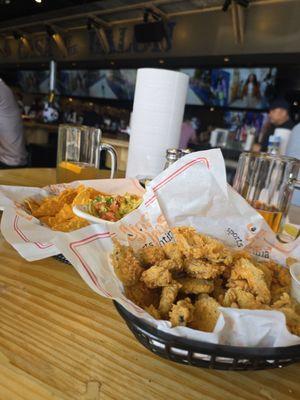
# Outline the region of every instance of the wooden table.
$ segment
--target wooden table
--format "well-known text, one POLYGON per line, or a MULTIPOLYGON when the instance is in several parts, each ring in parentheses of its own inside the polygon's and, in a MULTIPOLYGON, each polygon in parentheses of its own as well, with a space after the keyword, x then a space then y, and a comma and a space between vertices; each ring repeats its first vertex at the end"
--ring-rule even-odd
MULTIPOLYGON (((293 365, 283 369, 251 372, 224 372, 179 365, 159 358, 142 347, 134 338, 115 310, 112 302, 103 298, 91 291, 73 268, 51 258, 46 260, 30 263, 23 260, 9 244, 0 236, 0 400, 7 400, 78 400, 157 400, 186 400, 190 399, 201 400, 283 400, 300 398, 300 386, 299 382, 300 364, 293 365)), ((45 185, 55 181, 54 169, 24 169, 0 171, 0 184, 45 185)))

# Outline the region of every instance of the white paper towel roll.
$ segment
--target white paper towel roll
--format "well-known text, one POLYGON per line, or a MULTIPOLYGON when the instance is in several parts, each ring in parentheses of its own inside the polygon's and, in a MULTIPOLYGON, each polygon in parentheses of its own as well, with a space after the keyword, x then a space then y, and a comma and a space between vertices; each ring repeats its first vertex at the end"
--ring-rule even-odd
POLYGON ((163 170, 165 159, 165 153, 168 148, 178 147, 180 138, 183 115, 187 92, 189 77, 184 73, 160 69, 143 68, 138 70, 131 123, 131 130, 127 166, 126 177, 154 177, 163 170))

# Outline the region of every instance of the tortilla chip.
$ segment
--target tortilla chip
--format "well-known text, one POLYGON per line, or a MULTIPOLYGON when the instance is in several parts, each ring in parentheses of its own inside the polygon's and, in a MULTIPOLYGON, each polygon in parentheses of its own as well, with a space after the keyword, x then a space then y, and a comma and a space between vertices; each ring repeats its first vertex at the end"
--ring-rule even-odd
POLYGON ((40 206, 40 204, 36 201, 33 199, 25 199, 27 200, 23 200, 25 201, 23 202, 27 210, 31 213, 35 212, 40 206))
POLYGON ((55 217, 55 218, 57 222, 58 223, 71 219, 75 216, 72 210, 72 206, 68 204, 64 204, 60 211, 59 211, 55 217))
POLYGON ((85 188, 82 190, 80 189, 77 195, 74 199, 72 203, 73 206, 78 205, 83 205, 88 203, 90 201, 88 200, 94 199, 98 194, 99 196, 99 192, 92 188, 85 188))
POLYGON ((60 193, 60 194, 58 197, 58 202, 62 204, 62 205, 67 204, 72 204, 72 203, 74 199, 77 195, 78 194, 78 190, 76 189, 67 189, 60 193))
POLYGON ((39 218, 45 216, 54 216, 60 211, 61 207, 56 197, 47 197, 42 203, 39 207, 39 208, 33 211, 32 214, 35 217, 39 218))
POLYGON ((56 220, 55 217, 47 216, 43 217, 40 217, 39 219, 41 223, 42 221, 42 224, 44 224, 50 227, 51 229, 52 227, 52 226, 56 224, 56 220))
POLYGON ((63 222, 53 226, 52 227, 53 230, 65 232, 70 232, 84 227, 89 225, 89 223, 85 220, 76 216, 71 219, 67 221, 63 222))

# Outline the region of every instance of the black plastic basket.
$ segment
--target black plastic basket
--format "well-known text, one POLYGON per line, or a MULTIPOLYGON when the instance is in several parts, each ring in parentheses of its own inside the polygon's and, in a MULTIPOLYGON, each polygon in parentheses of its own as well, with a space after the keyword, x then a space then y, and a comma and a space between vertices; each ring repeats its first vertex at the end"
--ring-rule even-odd
POLYGON ((64 254, 57 254, 59 255, 54 255, 53 258, 61 262, 66 264, 71 265, 71 263, 62 255, 64 254))
POLYGON ((214 344, 182 338, 163 332, 153 327, 142 319, 136 317, 115 301, 114 303, 115 307, 129 328, 140 343, 155 354, 166 359, 183 364, 200 367, 223 370, 237 370, 235 371, 281 368, 296 362, 300 362, 300 345, 286 347, 266 348, 240 347, 214 344))

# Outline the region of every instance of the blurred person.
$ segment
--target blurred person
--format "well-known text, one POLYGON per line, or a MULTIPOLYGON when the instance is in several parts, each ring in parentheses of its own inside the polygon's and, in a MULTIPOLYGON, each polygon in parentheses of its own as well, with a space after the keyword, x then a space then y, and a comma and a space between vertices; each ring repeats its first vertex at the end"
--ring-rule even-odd
POLYGON ((16 100, 10 88, 6 85, 2 79, 0 79, 0 168, 8 168, 24 166, 27 164, 27 153, 25 145, 23 126, 20 109, 16 100))
POLYGON ((245 102, 245 107, 254 108, 256 108, 259 100, 260 100, 260 86, 258 81, 256 75, 252 73, 248 77, 243 87, 242 93, 242 97, 245 102))
POLYGON ((88 105, 85 109, 83 113, 83 122, 82 120, 83 125, 90 126, 88 127, 100 128, 100 127, 103 122, 101 115, 99 115, 98 110, 93 103, 92 105, 88 105))
POLYGON ((180 149, 184 149, 189 147, 188 146, 189 142, 194 142, 198 139, 196 134, 199 127, 199 122, 197 118, 186 118, 182 124, 180 141, 179 146, 180 149))
POLYGON ((283 98, 277 98, 270 104, 269 113, 269 126, 267 127, 263 137, 260 143, 260 150, 265 152, 268 148, 269 137, 274 134, 276 128, 283 128, 289 130, 293 130, 294 124, 290 117, 289 110, 289 105, 287 101, 283 98))

